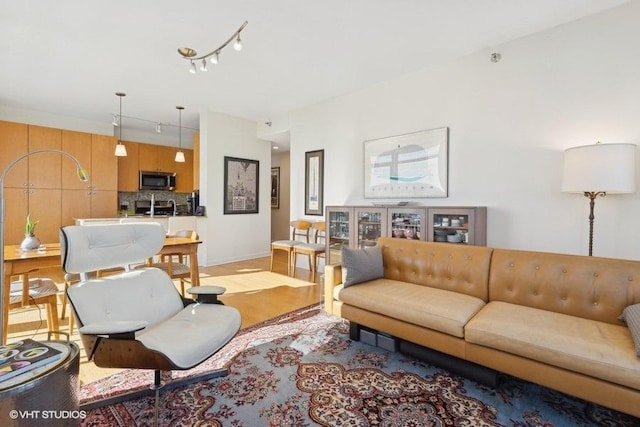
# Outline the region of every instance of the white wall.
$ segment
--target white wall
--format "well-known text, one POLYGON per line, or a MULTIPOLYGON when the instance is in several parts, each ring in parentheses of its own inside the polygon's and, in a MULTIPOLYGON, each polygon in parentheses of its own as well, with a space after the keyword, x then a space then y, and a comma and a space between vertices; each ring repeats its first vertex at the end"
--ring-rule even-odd
MULTIPOLYGON (((362 143, 366 140, 446 126, 450 128, 449 197, 413 200, 421 205, 488 206, 488 246, 586 254, 588 238, 588 200, 582 195, 560 193, 560 185, 563 151, 567 148, 599 141, 640 143, 640 25, 640 2, 632 2, 621 7, 443 65, 388 82, 339 98, 291 112, 291 177, 304 176, 304 152, 321 148, 325 150, 325 205, 369 204, 373 201, 362 197, 362 143), (491 63, 488 56, 494 51, 502 53, 502 61, 491 63)), ((594 255, 636 259, 640 258, 640 201, 637 193, 630 195, 610 195, 596 201, 594 255)), ((304 181, 294 179, 291 183, 291 218, 304 217, 304 181)))
POLYGON ((201 231, 199 222, 199 232, 204 245, 203 250, 206 260, 199 259, 200 263, 207 266, 270 255, 270 222, 271 218, 270 197, 270 184, 271 150, 269 142, 257 139, 255 122, 213 112, 207 112, 200 115, 200 153, 201 157, 200 172, 200 204, 206 206, 206 223, 201 231), (224 179, 224 156, 243 158, 259 161, 259 214, 223 215, 224 179))

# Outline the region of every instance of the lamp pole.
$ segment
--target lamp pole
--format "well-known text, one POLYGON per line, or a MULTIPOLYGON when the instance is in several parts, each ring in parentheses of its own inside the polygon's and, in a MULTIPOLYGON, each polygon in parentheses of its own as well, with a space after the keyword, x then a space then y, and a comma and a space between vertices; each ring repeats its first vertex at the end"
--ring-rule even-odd
POLYGON ((593 247, 593 236, 594 218, 595 218, 594 214, 595 200, 598 196, 602 196, 602 197, 606 196, 606 192, 601 191, 599 192, 584 192, 585 197, 589 198, 590 211, 589 218, 588 216, 589 222, 589 244, 588 255, 592 257, 593 247))
MULTIPOLYGON (((0 281, 0 332, 4 337, 4 328, 9 327, 4 322, 4 310, 8 308, 4 308, 4 292, 10 290, 5 290, 4 252, 4 234, 5 210, 4 187, 4 181, 7 174, 15 165, 34 154, 51 153, 64 155, 70 158, 75 162, 77 169, 77 175, 80 180, 84 182, 88 181, 88 176, 86 170, 82 168, 78 159, 69 153, 58 149, 42 149, 29 152, 22 155, 13 161, 4 169, 0 175, 0 281)), ((3 341, 2 345, 6 344, 3 341)))

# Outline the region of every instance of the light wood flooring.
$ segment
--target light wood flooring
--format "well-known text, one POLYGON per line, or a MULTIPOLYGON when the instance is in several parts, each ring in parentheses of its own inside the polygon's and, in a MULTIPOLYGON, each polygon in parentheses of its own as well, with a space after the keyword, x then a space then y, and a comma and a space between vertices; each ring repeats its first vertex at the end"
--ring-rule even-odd
MULTIPOLYGON (((310 282, 308 286, 299 287, 281 286, 274 288, 253 290, 248 292, 235 292, 230 288, 220 299, 226 304, 237 308, 242 313, 242 329, 277 316, 322 301, 322 286, 318 277, 315 284, 311 282, 311 271, 298 267, 295 278, 310 282)), ((26 307, 10 311, 8 330, 8 343, 23 338, 30 338, 38 340, 47 340, 46 308, 26 307)), ((270 271, 270 257, 260 258, 216 266, 199 268, 201 275, 220 276, 249 273, 259 271, 270 271)), ((120 370, 96 367, 92 362, 87 361, 77 329, 76 327, 70 339, 81 347, 80 378, 82 384, 97 380, 120 370)), ((273 272, 287 275, 286 254, 276 252, 273 272)), ((40 270, 40 275, 52 278, 59 285, 61 292, 64 288, 63 277, 61 269, 40 270)), ((60 331, 69 332, 69 309, 66 318, 60 321, 60 331)), ((62 313, 62 291, 59 300, 58 313, 62 313)))

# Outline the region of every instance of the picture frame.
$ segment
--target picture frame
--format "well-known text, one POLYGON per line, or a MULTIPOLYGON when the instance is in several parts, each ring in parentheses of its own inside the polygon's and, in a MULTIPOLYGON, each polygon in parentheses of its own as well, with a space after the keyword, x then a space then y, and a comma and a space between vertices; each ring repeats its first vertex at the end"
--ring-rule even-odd
POLYGON ((279 209, 280 193, 280 167, 271 167, 271 209, 279 209))
POLYGON ((259 161, 247 159, 225 156, 224 159, 224 214, 250 214, 259 212, 259 161))
POLYGON ((324 215, 323 189, 324 171, 324 150, 309 151, 305 153, 305 215, 324 215))
POLYGON ((363 147, 364 198, 411 198, 448 197, 448 127, 444 127, 412 133, 365 141, 363 147))

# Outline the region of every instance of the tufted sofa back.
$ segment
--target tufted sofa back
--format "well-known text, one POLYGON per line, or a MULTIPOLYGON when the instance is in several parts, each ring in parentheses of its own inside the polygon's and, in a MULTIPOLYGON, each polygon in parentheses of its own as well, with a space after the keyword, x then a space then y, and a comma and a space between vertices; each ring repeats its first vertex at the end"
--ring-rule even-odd
POLYGON ((488 280, 492 249, 487 247, 443 243, 425 242, 411 240, 391 238, 379 238, 377 244, 382 248, 382 252, 385 278, 413 283, 470 295, 488 302, 488 280))
POLYGON ((489 299, 507 302, 576 316, 616 324, 620 323, 617 319, 625 307, 634 303, 640 303, 640 262, 615 259, 516 250, 494 249, 491 264, 489 283, 489 299))

